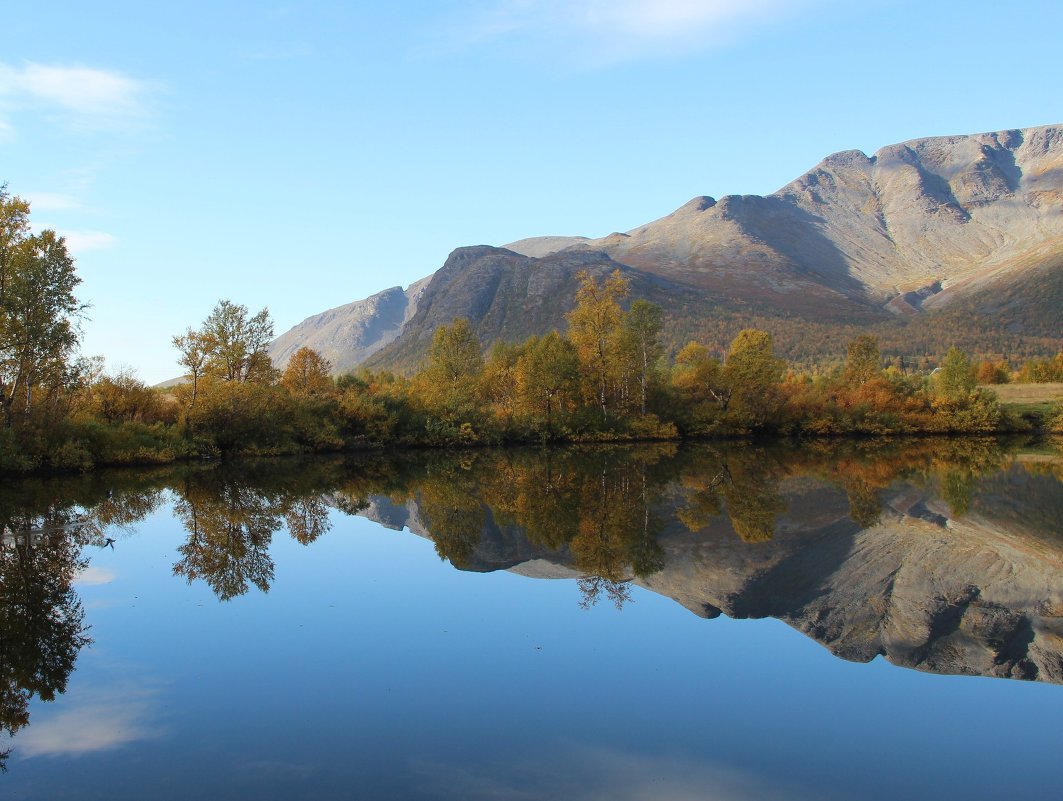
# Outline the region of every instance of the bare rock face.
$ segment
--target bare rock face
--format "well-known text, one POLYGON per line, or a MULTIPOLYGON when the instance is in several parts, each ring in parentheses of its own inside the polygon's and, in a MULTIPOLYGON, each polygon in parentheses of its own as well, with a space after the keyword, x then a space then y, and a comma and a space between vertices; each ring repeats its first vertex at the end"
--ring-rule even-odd
POLYGON ((276 367, 283 369, 294 352, 303 347, 312 348, 330 361, 335 372, 340 373, 353 369, 399 336, 410 319, 416 314, 418 303, 429 281, 430 277, 412 283, 405 291, 399 287, 393 287, 363 300, 341 306, 310 317, 280 336, 270 345, 269 353, 276 367))
POLYGON ((1063 252, 1063 126, 1045 127, 973 135, 922 139, 883 148, 870 158, 857 150, 833 154, 804 175, 768 197, 728 196, 713 204, 699 197, 662 219, 617 236, 568 245, 603 250, 617 261, 651 271, 680 272, 692 284, 711 286, 734 279, 732 273, 742 272, 749 287, 783 281, 796 291, 813 291, 811 284, 880 303, 937 284, 943 289, 960 282, 969 290, 977 278, 997 274, 1001 268, 1023 269, 1036 251, 1038 260, 1063 252))

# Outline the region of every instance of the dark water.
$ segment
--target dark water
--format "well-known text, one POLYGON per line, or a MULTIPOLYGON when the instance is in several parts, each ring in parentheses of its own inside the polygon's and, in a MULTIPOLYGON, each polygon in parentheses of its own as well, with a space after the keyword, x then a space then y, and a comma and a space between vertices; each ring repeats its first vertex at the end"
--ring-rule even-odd
POLYGON ((920 441, 886 445, 654 447, 377 455, 345 459, 183 467, 0 484, 0 750, 9 749, 0 797, 21 799, 432 798, 461 799, 939 799, 1058 798, 1063 712, 1063 458, 1049 446, 1023 450, 993 441, 920 441))

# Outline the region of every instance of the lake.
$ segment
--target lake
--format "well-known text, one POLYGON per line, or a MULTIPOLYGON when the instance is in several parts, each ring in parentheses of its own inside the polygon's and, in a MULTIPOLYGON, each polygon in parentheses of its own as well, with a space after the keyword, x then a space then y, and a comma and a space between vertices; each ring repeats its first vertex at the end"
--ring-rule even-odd
POLYGON ((6 751, 0 794, 10 799, 712 799, 981 799, 1058 797, 1063 716, 1063 455, 1049 443, 925 439, 765 446, 749 443, 387 453, 144 469, 2 482, 0 486, 0 751, 6 751))

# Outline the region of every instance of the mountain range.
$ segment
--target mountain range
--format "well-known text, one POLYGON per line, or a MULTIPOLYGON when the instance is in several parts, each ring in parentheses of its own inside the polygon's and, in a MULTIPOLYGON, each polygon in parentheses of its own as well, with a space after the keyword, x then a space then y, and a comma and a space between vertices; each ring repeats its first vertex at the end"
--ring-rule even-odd
POLYGON ((878 333, 886 353, 932 357, 952 343, 994 357, 1054 353, 1063 346, 1063 126, 1056 125, 973 135, 925 138, 885 147, 870 156, 855 150, 836 153, 773 194, 694 198, 667 216, 631 230, 598 238, 555 236, 528 238, 504 246, 458 247, 438 270, 404 290, 400 287, 312 316, 274 341, 270 355, 281 366, 298 346, 311 346, 331 360, 337 373, 362 365, 413 370, 422 359, 436 326, 467 317, 485 346, 497 340, 515 341, 556 328, 563 331, 581 270, 600 276, 619 269, 631 282, 631 298, 646 297, 665 308, 665 342, 674 349, 693 337, 721 350, 738 329, 755 325, 773 331, 781 355, 798 360, 838 355, 856 332, 878 333))

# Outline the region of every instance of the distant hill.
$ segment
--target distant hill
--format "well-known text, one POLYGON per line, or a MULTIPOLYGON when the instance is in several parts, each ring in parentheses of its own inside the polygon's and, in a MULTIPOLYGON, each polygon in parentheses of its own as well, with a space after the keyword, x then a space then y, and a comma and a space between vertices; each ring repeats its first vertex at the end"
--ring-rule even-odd
POLYGON ((774 331, 782 354, 800 361, 838 353, 857 331, 878 332, 887 351, 932 356, 954 342, 974 351, 1004 355, 1051 353, 1063 346, 1059 291, 1063 283, 1063 126, 1049 126, 975 135, 928 138, 885 147, 869 157, 858 151, 838 152, 770 196, 697 197, 670 214, 632 230, 596 239, 566 236, 526 238, 502 248, 483 246, 456 249, 440 269, 404 292, 397 288, 311 318, 277 339, 272 354, 281 365, 300 344, 317 348, 341 371, 360 363, 410 370, 421 360, 436 326, 467 317, 485 345, 564 327, 580 269, 601 275, 619 268, 632 282, 633 297, 645 297, 664 306, 668 342, 674 348, 692 336, 719 347, 742 326, 755 325, 774 331))

